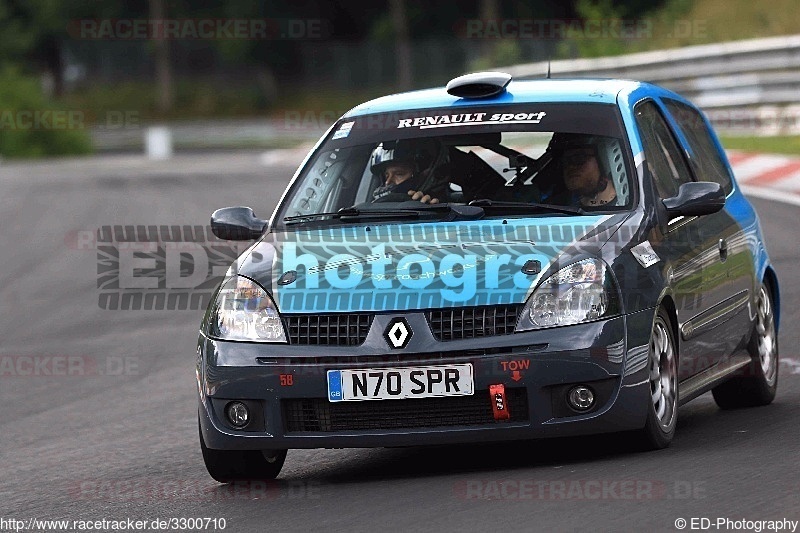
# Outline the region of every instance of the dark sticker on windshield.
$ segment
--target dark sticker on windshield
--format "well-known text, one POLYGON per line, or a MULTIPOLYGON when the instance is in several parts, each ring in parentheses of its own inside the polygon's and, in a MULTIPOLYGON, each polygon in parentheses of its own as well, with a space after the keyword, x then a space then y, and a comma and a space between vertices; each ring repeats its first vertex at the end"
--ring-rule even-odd
POLYGON ((348 136, 352 130, 354 123, 353 121, 349 122, 346 122, 341 125, 337 131, 333 135, 332 139, 337 139, 344 138, 348 136))

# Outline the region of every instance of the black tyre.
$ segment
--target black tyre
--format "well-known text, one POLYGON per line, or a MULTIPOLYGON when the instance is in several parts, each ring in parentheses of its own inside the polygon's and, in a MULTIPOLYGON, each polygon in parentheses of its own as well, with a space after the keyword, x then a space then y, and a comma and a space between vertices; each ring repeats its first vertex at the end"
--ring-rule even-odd
POLYGON ((648 416, 644 428, 638 432, 640 447, 646 450, 665 449, 671 442, 674 436, 676 426, 678 406, 678 383, 677 379, 678 359, 677 347, 669 316, 664 309, 660 308, 654 319, 651 335, 648 359, 650 393, 648 403, 648 416))
POLYGON ((208 472, 213 479, 222 483, 231 483, 239 481, 264 480, 274 479, 278 476, 286 458, 287 450, 274 450, 267 453, 259 450, 216 450, 208 448, 204 442, 201 429, 200 436, 200 441, 203 458, 208 472))
POLYGON ((721 409, 729 409, 767 405, 773 401, 777 392, 779 360, 778 338, 775 326, 774 305, 769 287, 762 283, 756 302, 756 320, 748 348, 752 359, 751 363, 738 372, 734 377, 712 389, 714 400, 721 409))

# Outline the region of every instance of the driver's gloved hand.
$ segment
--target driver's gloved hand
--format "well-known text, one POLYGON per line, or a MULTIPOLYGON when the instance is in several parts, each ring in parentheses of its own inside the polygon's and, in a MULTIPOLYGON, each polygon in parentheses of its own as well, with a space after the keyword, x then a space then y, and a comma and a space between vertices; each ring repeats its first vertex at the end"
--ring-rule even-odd
POLYGON ((441 201, 437 198, 433 198, 429 195, 424 193, 423 191, 419 191, 409 190, 408 193, 412 200, 418 200, 422 203, 438 204, 441 201))

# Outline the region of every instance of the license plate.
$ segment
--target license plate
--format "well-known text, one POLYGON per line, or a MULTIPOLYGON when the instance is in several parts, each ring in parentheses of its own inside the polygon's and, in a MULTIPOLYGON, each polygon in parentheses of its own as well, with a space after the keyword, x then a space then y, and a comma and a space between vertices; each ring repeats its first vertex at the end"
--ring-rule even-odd
POLYGON ((448 365, 352 370, 331 370, 327 371, 329 402, 345 401, 378 400, 456 396, 474 395, 473 364, 448 365))

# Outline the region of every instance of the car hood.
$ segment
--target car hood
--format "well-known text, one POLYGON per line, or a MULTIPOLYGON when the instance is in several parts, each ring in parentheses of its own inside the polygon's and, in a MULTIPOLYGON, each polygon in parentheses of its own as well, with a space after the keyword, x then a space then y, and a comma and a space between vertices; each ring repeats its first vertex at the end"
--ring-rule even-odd
POLYGON ((350 225, 268 233, 245 252, 229 271, 251 278, 270 292, 281 313, 300 313, 375 311, 401 311, 500 304, 522 304, 542 278, 580 254, 596 254, 628 214, 574 216, 407 224, 350 225))

